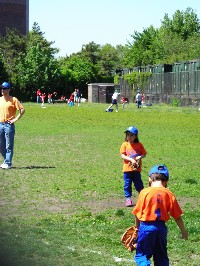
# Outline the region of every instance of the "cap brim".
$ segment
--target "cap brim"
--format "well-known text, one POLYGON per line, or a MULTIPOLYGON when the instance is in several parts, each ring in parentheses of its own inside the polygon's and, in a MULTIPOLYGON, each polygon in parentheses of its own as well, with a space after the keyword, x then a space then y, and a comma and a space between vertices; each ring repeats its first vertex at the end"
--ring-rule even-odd
POLYGON ((124 133, 130 132, 131 133, 135 135, 138 135, 138 133, 134 133, 128 130, 124 131, 124 133))

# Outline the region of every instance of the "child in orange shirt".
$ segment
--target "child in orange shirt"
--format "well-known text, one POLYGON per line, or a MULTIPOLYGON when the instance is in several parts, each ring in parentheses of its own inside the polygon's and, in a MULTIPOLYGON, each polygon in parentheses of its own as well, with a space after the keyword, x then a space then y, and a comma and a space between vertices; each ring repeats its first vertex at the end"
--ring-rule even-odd
POLYGON ((167 188, 167 184, 169 179, 169 173, 167 167, 164 165, 156 165, 150 170, 149 175, 149 183, 150 187, 144 189, 140 192, 137 203, 133 211, 136 221, 136 227, 139 228, 138 237, 138 241, 136 250, 136 254, 134 258, 137 265, 150 265, 150 259, 153 255, 154 266, 169 266, 169 261, 167 251, 167 228, 165 224, 170 218, 171 215, 175 220, 175 221, 181 232, 183 240, 188 238, 188 234, 185 229, 181 215, 182 215, 182 211, 173 193, 167 188))
POLYGON ((142 162, 143 161, 140 161, 140 165, 137 171, 133 171, 129 164, 129 162, 135 162, 135 160, 141 159, 145 157, 147 153, 142 143, 139 142, 138 135, 138 130, 136 127, 130 126, 132 127, 127 128, 125 132, 124 133, 126 134, 125 141, 121 146, 120 151, 121 156, 123 160, 124 185, 124 192, 126 200, 126 206, 129 207, 133 206, 132 202, 132 183, 134 183, 135 189, 139 192, 144 188, 143 183, 141 178, 142 162))

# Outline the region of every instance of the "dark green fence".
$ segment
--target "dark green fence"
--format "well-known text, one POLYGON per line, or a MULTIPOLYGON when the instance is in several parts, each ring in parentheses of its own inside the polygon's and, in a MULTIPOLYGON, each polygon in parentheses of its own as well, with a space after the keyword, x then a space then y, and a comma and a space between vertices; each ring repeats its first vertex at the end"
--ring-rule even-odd
MULTIPOLYGON (((193 60, 191 61, 183 62, 171 64, 166 64, 147 66, 134 67, 131 69, 125 69, 123 73, 131 73, 132 71, 139 72, 151 72, 152 74, 148 81, 146 85, 141 91, 146 95, 146 99, 150 101, 158 101, 165 102, 169 103, 174 98, 178 98, 183 105, 200 105, 200 60, 193 60)), ((123 78, 123 74, 120 80, 120 89, 126 96, 131 97, 131 89, 123 78)))

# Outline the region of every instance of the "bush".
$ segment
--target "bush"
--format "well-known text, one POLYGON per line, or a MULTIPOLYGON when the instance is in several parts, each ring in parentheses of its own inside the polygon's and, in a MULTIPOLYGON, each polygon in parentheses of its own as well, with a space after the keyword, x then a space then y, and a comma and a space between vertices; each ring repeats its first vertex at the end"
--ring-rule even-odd
POLYGON ((177 98, 176 97, 172 99, 171 105, 174 107, 179 107, 181 101, 177 98))

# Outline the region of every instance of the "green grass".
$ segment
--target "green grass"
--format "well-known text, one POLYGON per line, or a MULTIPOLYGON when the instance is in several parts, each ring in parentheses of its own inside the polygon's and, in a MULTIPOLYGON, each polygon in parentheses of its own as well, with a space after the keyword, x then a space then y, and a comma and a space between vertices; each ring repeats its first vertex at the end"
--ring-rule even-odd
MULTIPOLYGON (((25 103, 26 114, 16 125, 15 150, 13 161, 13 169, 7 171, 0 169, 1 214, 0 225, 0 249, 1 265, 12 266, 60 266, 93 265, 97 266, 124 265, 133 265, 133 255, 126 250, 120 242, 120 238, 125 229, 135 222, 130 208, 124 208, 122 161, 119 152, 120 147, 124 139, 124 131, 128 126, 135 125, 139 130, 139 139, 143 144, 148 152, 147 156, 143 161, 143 168, 142 175, 145 186, 148 185, 148 171, 154 164, 165 163, 169 169, 170 173, 169 187, 175 194, 184 212, 184 219, 189 235, 189 241, 183 241, 179 239, 180 232, 172 218, 168 223, 168 251, 171 265, 183 266, 192 265, 199 265, 200 225, 199 172, 200 144, 200 112, 195 108, 182 108, 163 105, 156 105, 138 110, 134 104, 130 104, 124 109, 120 108, 119 112, 108 113, 104 111, 108 105, 83 103, 79 106, 70 107, 64 104, 46 105, 46 110, 34 103, 25 103)), ((138 195, 134 191, 135 201, 138 195)))

